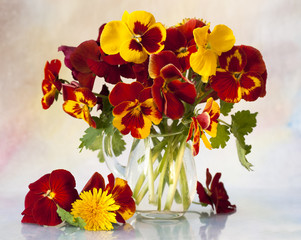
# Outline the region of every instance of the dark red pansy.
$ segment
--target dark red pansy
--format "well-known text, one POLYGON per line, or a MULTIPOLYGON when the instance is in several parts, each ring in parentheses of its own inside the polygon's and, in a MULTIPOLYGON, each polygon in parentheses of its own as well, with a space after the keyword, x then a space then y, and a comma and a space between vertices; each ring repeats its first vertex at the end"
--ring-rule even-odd
POLYGON ((214 177, 210 174, 209 170, 207 167, 206 174, 206 190, 200 182, 197 183, 197 192, 199 197, 199 201, 204 204, 208 205, 208 204, 212 206, 212 208, 216 210, 216 213, 232 213, 236 211, 236 205, 232 205, 229 201, 229 198, 222 182, 220 182, 221 173, 216 173, 214 177))
POLYGON ((29 187, 30 190, 27 194, 25 198, 25 209, 22 213, 23 217, 22 219, 22 223, 36 223, 34 224, 53 226, 60 224, 62 222, 56 211, 57 211, 57 205, 67 211, 71 211, 71 205, 78 197, 78 193, 75 187, 76 184, 73 175, 69 172, 65 170, 59 169, 60 170, 55 170, 50 173, 45 175, 35 182, 30 184, 29 187))

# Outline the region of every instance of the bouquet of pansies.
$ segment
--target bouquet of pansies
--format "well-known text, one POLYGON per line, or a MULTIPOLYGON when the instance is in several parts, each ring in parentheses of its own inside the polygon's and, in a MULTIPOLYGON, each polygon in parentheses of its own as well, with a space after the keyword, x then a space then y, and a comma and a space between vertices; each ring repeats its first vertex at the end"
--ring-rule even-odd
MULTIPOLYGON (((233 105, 241 101, 254 101, 266 94, 267 71, 261 53, 253 47, 244 45, 235 45, 235 38, 231 29, 224 25, 216 25, 211 31, 209 23, 195 18, 185 19, 175 26, 167 27, 156 21, 152 14, 144 11, 129 12, 125 11, 121 21, 112 21, 102 25, 96 40, 87 40, 76 47, 60 46, 58 50, 63 52, 65 56, 64 63, 72 72, 73 81, 70 82, 59 77, 61 62, 56 59, 46 63, 44 71, 45 75, 42 85, 43 94, 42 107, 47 110, 59 96, 63 96, 63 110, 73 117, 84 120, 89 126, 81 140, 80 147, 99 151, 99 161, 104 162, 104 152, 113 151, 115 155, 120 155, 125 149, 125 142, 122 137, 130 133, 135 140, 157 135, 168 136, 179 132, 186 143, 192 141, 192 151, 194 156, 198 155, 201 141, 207 149, 225 147, 232 134, 236 139, 238 157, 242 165, 250 171, 252 165, 246 158, 252 147, 245 142, 245 136, 251 133, 256 124, 256 113, 245 110, 232 113, 233 105), (110 138, 114 144, 108 144, 106 150, 101 140, 105 137, 110 138), (223 120, 222 116, 231 116, 230 124, 223 120), (96 89, 96 85, 101 87, 96 89)), ((97 173, 84 189, 79 199, 70 175, 67 179, 63 170, 59 170, 41 178, 41 187, 37 182, 30 185, 30 192, 26 199, 23 222, 53 225, 61 222, 53 210, 58 208, 59 215, 67 215, 77 223, 84 219, 87 229, 93 230, 102 229, 112 229, 105 222, 98 225, 90 222, 80 201, 92 202, 91 204, 104 203, 109 213, 105 220, 112 223, 128 219, 135 211, 131 189, 126 190, 131 207, 123 206, 124 201, 118 201, 118 190, 114 196, 114 176, 109 175, 109 184, 106 188, 103 181, 97 173), (31 201, 49 201, 50 198, 53 202, 51 208, 54 212, 46 218, 50 221, 42 221, 46 214, 40 211, 41 205, 32 207, 31 201), (52 186, 70 193, 66 199, 52 190, 52 186), (69 182, 64 185, 51 175, 57 176, 69 182), (38 197, 32 192, 43 192, 38 197), (47 184, 50 188, 44 188, 47 184)), ((231 205, 223 185, 219 180, 221 175, 217 173, 213 178, 207 168, 206 188, 198 182, 197 191, 201 203, 215 207, 217 213, 235 211, 235 205, 231 205)), ((115 184, 125 181, 117 178, 115 184)), ((136 200, 135 191, 133 198, 136 200)))

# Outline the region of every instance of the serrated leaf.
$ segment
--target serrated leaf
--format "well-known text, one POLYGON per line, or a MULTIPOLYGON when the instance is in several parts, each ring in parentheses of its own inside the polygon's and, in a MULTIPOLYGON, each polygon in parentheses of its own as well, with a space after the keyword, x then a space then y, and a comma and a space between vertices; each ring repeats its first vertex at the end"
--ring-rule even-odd
POLYGON ((81 149, 85 148, 94 151, 100 149, 102 144, 101 145, 102 134, 103 134, 101 129, 96 129, 92 127, 90 127, 86 129, 85 133, 82 138, 80 138, 81 143, 79 147, 81 149))
POLYGON ((246 153, 247 155, 245 148, 241 146, 238 140, 236 140, 236 143, 237 151, 240 163, 248 170, 253 170, 250 168, 254 166, 249 162, 248 162, 246 158, 246 153))
POLYGON ((114 154, 116 157, 122 154, 122 152, 126 149, 125 144, 126 146, 125 140, 124 142, 123 137, 119 131, 115 131, 112 138, 112 146, 114 154))
POLYGON ((245 136, 252 132, 254 127, 256 126, 256 119, 257 113, 253 113, 253 114, 248 110, 243 110, 245 111, 240 111, 236 113, 237 114, 231 116, 232 118, 231 131, 236 138, 237 139, 237 143, 236 143, 238 155, 239 159, 241 163, 246 169, 251 170, 250 168, 252 164, 248 162, 245 156, 250 153, 251 149, 251 145, 247 145, 245 142, 245 136))
POLYGON ((229 127, 225 125, 221 125, 220 122, 217 127, 217 133, 216 137, 212 138, 210 138, 210 140, 212 148, 220 148, 218 147, 224 148, 226 146, 227 142, 230 138, 230 134, 229 127))
POLYGON ((242 110, 244 111, 239 111, 234 114, 236 115, 232 115, 232 129, 236 132, 232 132, 235 134, 246 135, 252 132, 254 127, 256 127, 256 117, 258 113, 257 112, 252 114, 249 110, 242 110))
POLYGON ((234 103, 230 103, 220 100, 220 113, 224 115, 224 116, 228 116, 228 115, 231 111, 234 105, 234 103))
POLYGON ((64 221, 73 226, 78 227, 82 229, 84 229, 85 225, 86 225, 85 221, 81 218, 80 217, 74 218, 74 216, 69 212, 58 206, 57 207, 57 212, 62 221, 64 221))

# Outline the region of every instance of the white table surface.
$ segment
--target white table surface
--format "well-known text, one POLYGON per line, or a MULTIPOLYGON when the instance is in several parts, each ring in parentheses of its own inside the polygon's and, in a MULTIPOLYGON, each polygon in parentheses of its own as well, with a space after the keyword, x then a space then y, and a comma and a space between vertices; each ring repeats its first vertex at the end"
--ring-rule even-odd
POLYGON ((281 239, 301 239, 301 191, 297 189, 284 190, 278 189, 276 190, 236 189, 231 191, 230 202, 237 204, 237 211, 232 215, 222 214, 216 215, 211 212, 210 208, 206 208, 193 204, 188 212, 181 219, 170 221, 147 221, 135 216, 128 220, 126 225, 118 227, 113 231, 99 231, 95 232, 79 230, 72 227, 43 227, 31 224, 22 224, 20 214, 23 209, 23 196, 17 195, 13 198, 10 196, 0 196, 0 213, 1 217, 0 224, 0 239, 7 240, 27 239, 25 240, 45 239, 53 240, 74 239, 78 240, 85 239, 202 239, 206 240, 239 239, 270 239, 274 240, 281 239))

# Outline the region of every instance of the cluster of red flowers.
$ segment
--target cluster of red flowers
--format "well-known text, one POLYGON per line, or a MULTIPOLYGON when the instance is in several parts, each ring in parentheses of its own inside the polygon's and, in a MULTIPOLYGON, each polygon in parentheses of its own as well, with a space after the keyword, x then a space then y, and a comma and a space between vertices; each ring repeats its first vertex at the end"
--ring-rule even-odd
POLYGON ((232 30, 224 25, 217 25, 211 32, 206 22, 194 18, 185 20, 176 26, 166 28, 160 23, 156 22, 152 14, 142 11, 135 11, 130 14, 125 12, 121 21, 113 21, 101 26, 96 40, 88 40, 76 47, 64 46, 58 47, 65 55, 65 65, 71 70, 74 81, 68 84, 66 80, 59 79, 60 61, 56 59, 45 65, 45 78, 42 84, 44 94, 42 101, 44 109, 49 108, 58 94, 62 90, 64 101, 63 107, 64 111, 74 117, 84 119, 90 126, 97 128, 96 124, 90 114, 91 109, 96 105, 98 110, 102 108, 103 100, 109 97, 110 104, 115 110, 111 110, 114 116, 113 124, 121 133, 126 134, 130 133, 134 138, 143 138, 147 137, 153 124, 159 125, 164 115, 173 120, 187 117, 192 123, 190 127, 196 131, 194 138, 195 154, 198 150, 199 137, 205 141, 205 146, 211 148, 203 132, 205 124, 210 130, 205 131, 213 137, 216 135, 216 124, 219 113, 219 107, 214 107, 215 118, 206 119, 191 113, 199 103, 205 102, 211 95, 215 101, 218 98, 227 102, 236 103, 243 99, 247 101, 254 101, 259 97, 265 96, 265 89, 267 74, 265 64, 259 51, 251 46, 234 46, 235 40, 232 30), (97 92, 93 88, 97 76, 104 79, 101 90, 97 92), (133 79, 131 83, 123 83, 124 78, 133 79), (201 131, 197 130, 201 126, 201 131))

